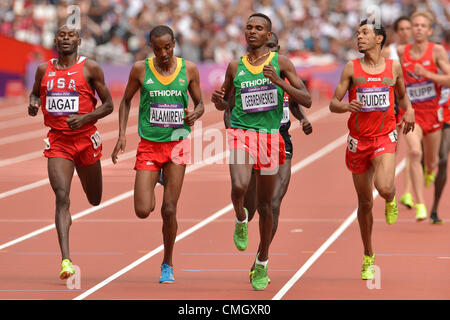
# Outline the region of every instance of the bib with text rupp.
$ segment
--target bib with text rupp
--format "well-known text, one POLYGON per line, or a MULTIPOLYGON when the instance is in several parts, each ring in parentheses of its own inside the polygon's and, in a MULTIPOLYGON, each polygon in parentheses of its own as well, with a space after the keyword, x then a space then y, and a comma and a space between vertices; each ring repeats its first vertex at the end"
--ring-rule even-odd
POLYGON ((436 96, 435 84, 431 81, 426 81, 422 82, 409 84, 408 83, 406 87, 408 95, 412 103, 413 102, 422 102, 434 99, 436 96))
POLYGON ((72 114, 77 114, 79 111, 79 92, 60 92, 48 91, 46 97, 46 109, 51 115, 58 116, 64 116, 72 114))
POLYGON ((377 87, 369 88, 360 87, 356 89, 356 94, 357 100, 365 104, 360 111, 362 112, 385 111, 389 108, 390 104, 389 93, 389 87, 377 87))
POLYGON ((150 103, 150 123, 152 126, 165 127, 179 128, 183 127, 184 123, 183 116, 184 118, 184 109, 182 104, 172 103, 150 103))

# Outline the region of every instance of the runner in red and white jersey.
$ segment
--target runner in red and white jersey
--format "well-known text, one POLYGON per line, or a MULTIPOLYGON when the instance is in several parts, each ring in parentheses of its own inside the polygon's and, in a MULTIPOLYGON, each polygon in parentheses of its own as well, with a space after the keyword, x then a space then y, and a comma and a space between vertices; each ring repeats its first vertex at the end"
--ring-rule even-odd
POLYGON ((408 148, 408 156, 410 160, 410 172, 415 195, 416 211, 416 220, 421 221, 427 218, 427 210, 424 197, 424 186, 431 186, 434 180, 439 160, 439 149, 441 138, 443 122, 443 114, 442 109, 439 105, 441 86, 450 83, 450 66, 447 54, 443 46, 427 41, 432 34, 433 15, 425 11, 418 11, 411 15, 413 44, 398 46, 398 54, 401 60, 407 91, 415 111, 417 129, 411 134, 406 136, 408 148), (425 167, 422 166, 422 153, 425 167))
POLYGON ((58 57, 38 66, 28 108, 29 115, 35 116, 41 106, 44 116, 44 124, 51 128, 45 140, 46 144, 44 154, 48 159, 48 172, 50 183, 55 194, 55 221, 62 258, 60 278, 65 279, 76 273, 70 258, 69 243, 69 230, 71 223, 71 217, 69 209, 70 201, 69 197, 72 178, 75 168, 89 202, 93 205, 97 205, 101 202, 102 190, 102 175, 100 162, 102 147, 100 136, 94 124, 99 119, 104 117, 113 111, 113 104, 111 96, 104 80, 103 72, 97 63, 92 60, 77 56, 78 47, 81 42, 78 31, 65 25, 58 29, 54 42, 57 51, 58 57), (96 91, 103 104, 96 109, 96 91))
POLYGON ((387 224, 391 225, 395 222, 398 216, 394 179, 395 175, 395 154, 397 137, 394 107, 394 87, 396 92, 399 106, 405 110, 402 120, 404 135, 414 128, 414 113, 406 92, 403 80, 402 70, 399 62, 382 57, 381 50, 386 39, 386 33, 382 26, 363 20, 357 32, 358 50, 364 54, 363 58, 350 61, 345 66, 329 107, 333 113, 343 113, 350 112, 350 117, 348 121, 349 134, 346 152, 346 165, 352 173, 354 185, 358 198, 358 219, 364 250, 363 264, 361 274, 363 280, 373 279, 375 275, 374 261, 375 257, 371 240, 373 221, 372 209, 373 205, 372 184, 374 184, 379 194, 385 201, 385 216, 387 224), (342 101, 348 90, 349 102, 342 101))

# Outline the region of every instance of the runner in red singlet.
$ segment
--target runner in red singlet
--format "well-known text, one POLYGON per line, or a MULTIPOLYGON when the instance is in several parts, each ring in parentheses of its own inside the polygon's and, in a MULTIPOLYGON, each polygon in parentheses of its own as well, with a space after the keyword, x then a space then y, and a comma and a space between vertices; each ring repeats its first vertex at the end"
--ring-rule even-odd
POLYGON ((358 196, 358 220, 364 248, 364 254, 361 278, 365 280, 375 277, 375 271, 373 266, 375 255, 373 251, 371 238, 373 221, 372 209, 373 205, 372 186, 373 183, 381 197, 385 199, 385 215, 387 224, 392 224, 397 220, 398 210, 395 195, 395 155, 397 136, 394 106, 394 88, 398 100, 399 106, 407 111, 401 120, 404 124, 404 135, 414 128, 414 113, 404 87, 402 71, 399 62, 381 57, 381 50, 386 39, 384 28, 363 20, 357 32, 358 50, 364 54, 363 58, 350 61, 345 66, 333 98, 330 104, 330 111, 337 113, 351 112, 348 122, 349 131, 348 144, 346 151, 346 165, 352 173, 354 185, 358 196), (342 101, 347 91, 349 92, 349 103, 342 101))
POLYGON ((408 94, 414 109, 417 128, 412 135, 405 136, 408 148, 408 156, 410 160, 410 172, 415 195, 416 211, 416 220, 421 221, 427 218, 427 210, 424 197, 424 185, 429 187, 433 183, 439 160, 439 152, 443 123, 443 110, 439 104, 441 85, 446 84, 450 79, 450 66, 445 49, 440 45, 427 41, 432 33, 433 16, 427 12, 418 11, 411 16, 414 43, 398 47, 398 52, 402 65, 404 78, 408 94), (424 168, 422 166, 422 154, 423 152, 424 168), (443 74, 437 74, 439 68, 443 74))
POLYGON ((92 60, 77 56, 77 51, 81 41, 78 31, 64 25, 58 29, 54 40, 58 57, 38 66, 28 108, 29 115, 35 116, 41 106, 44 117, 44 124, 50 128, 45 143, 44 155, 48 158, 48 172, 50 183, 55 194, 56 200, 55 222, 62 256, 62 269, 60 273, 60 279, 66 279, 75 273, 70 257, 69 244, 69 229, 72 221, 69 209, 70 202, 69 193, 75 168, 89 202, 93 205, 99 205, 102 194, 102 175, 100 161, 102 150, 101 138, 95 126, 97 120, 106 116, 113 111, 113 102, 109 91, 104 81, 103 72, 97 63, 92 60), (96 109, 97 100, 95 96, 96 91, 103 104, 96 109))

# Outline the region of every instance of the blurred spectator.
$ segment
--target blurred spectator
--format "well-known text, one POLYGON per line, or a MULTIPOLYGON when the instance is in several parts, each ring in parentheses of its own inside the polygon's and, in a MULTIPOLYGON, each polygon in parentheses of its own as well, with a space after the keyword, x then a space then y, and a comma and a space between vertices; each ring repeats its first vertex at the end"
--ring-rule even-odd
MULTIPOLYGON (((379 5, 382 23, 389 30, 396 18, 402 15, 410 16, 417 9, 429 10, 437 17, 432 41, 439 41, 448 47, 450 8, 447 0, 249 0, 84 0, 77 1, 69 0, 62 1, 52 0, 0 0, 0 33, 25 41, 51 48, 56 28, 67 19, 67 6, 73 4, 80 5, 83 42, 79 53, 101 61, 125 63, 143 59, 152 54, 149 45, 148 34, 155 25, 166 24, 172 27, 176 35, 177 44, 175 53, 195 62, 213 62, 225 64, 246 52, 243 28, 246 20, 252 12, 261 12, 267 14, 272 20, 273 30, 278 34, 283 53, 292 57, 297 64, 308 63, 342 62, 359 55, 355 47, 355 30, 360 20, 368 16, 367 8, 372 5, 379 5)), ((387 38, 387 43, 393 41, 387 38)))

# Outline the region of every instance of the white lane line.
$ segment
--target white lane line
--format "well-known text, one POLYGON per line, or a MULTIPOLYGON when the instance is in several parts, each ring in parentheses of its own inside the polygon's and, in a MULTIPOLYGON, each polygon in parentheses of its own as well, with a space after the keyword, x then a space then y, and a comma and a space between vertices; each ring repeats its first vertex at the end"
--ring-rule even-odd
MULTIPOLYGON (((16 194, 34 189, 45 185, 49 183, 49 179, 45 178, 35 182, 4 192, 0 193, 0 199, 2 199, 16 194)), ((122 161, 135 157, 136 153, 136 149, 132 151, 128 152, 120 155, 120 160, 122 161)), ((112 162, 110 158, 101 161, 101 166, 103 167, 108 166, 112 164, 112 162)), ((75 177, 77 174, 75 170, 74 175, 75 177)))
MULTIPOLYGON (((214 163, 226 157, 228 151, 226 151, 197 163, 188 166, 185 173, 190 173, 203 167, 214 163)), ((49 183, 49 179, 47 178, 6 192, 0 193, 0 199, 25 191, 30 190, 49 183)), ((54 224, 47 226, 30 233, 19 238, 0 245, 0 250, 18 243, 54 228, 54 224)), ((73 216, 71 220, 76 220, 79 214, 82 214, 88 210, 90 214, 106 206, 102 203, 101 205, 87 209, 73 216)), ((129 196, 133 195, 132 190, 111 199, 107 201, 108 206, 124 199, 120 198, 125 194, 129 196), (115 199, 121 199, 117 201, 112 201, 115 199)), ((125 154, 121 155, 119 159, 122 160, 133 157, 136 151, 132 151, 125 154)), ((321 109, 316 112, 321 115, 315 117, 313 113, 309 118, 318 119, 326 115, 321 109)), ((111 158, 106 160, 102 161, 102 166, 104 166, 112 164, 111 158)), ((223 122, 219 122, 206 128, 208 128, 223 122)), ((314 156, 314 154, 304 160, 302 161, 307 161, 308 158, 314 156)), ((193 135, 193 139, 195 138, 197 131, 193 135)), ((344 138, 345 142, 345 135, 337 140, 344 138)), ((298 169, 292 168, 293 172, 298 169)), ((297 121, 296 125, 299 125, 297 121)))
MULTIPOLYGON (((22 133, 8 136, 0 138, 0 145, 8 144, 26 140, 33 138, 46 137, 47 133, 50 129, 48 127, 44 127, 39 129, 31 131, 27 131, 22 133)), ((103 125, 103 124, 118 121, 118 112, 115 112, 100 120, 99 125, 103 125)), ((130 117, 135 117, 138 113, 138 111, 134 109, 130 111, 130 117)))
MULTIPOLYGON (((315 262, 344 231, 354 222, 357 217, 357 207, 351 214, 340 226, 314 253, 306 262, 278 292, 271 300, 280 300, 315 262)), ((405 161, 404 159, 397 165, 395 175, 399 174, 403 170, 405 166, 405 161)), ((378 196, 378 192, 375 189, 372 194, 374 199, 378 196)))
MULTIPOLYGON (((82 294, 74 298, 74 300, 81 300, 92 294, 129 271, 141 264, 163 250, 163 245, 161 245, 140 258, 96 285, 88 290, 87 290, 82 294)), ((347 134, 345 134, 309 156, 302 160, 292 167, 292 174, 294 174, 332 151, 346 142, 347 134)), ((181 240, 190 234, 198 230, 233 209, 232 202, 225 207, 221 209, 184 232, 177 236, 175 242, 181 240)))

